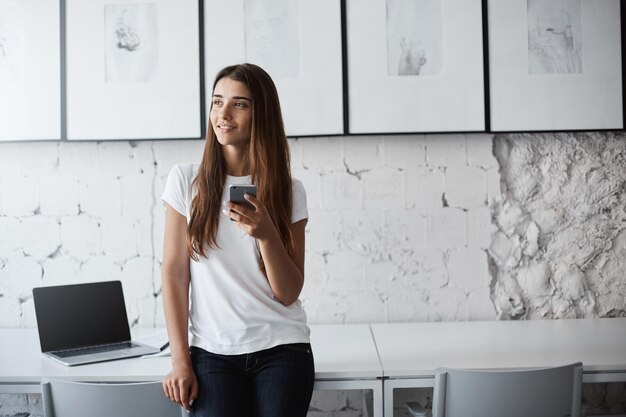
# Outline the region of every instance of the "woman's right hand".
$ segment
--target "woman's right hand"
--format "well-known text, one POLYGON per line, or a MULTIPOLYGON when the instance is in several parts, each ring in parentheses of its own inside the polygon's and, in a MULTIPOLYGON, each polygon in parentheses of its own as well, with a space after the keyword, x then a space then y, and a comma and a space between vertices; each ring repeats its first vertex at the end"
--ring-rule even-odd
POLYGON ((191 411, 191 405, 198 395, 198 384, 196 376, 191 366, 189 365, 179 365, 174 367, 163 380, 163 387, 166 397, 182 406, 187 411, 191 411))

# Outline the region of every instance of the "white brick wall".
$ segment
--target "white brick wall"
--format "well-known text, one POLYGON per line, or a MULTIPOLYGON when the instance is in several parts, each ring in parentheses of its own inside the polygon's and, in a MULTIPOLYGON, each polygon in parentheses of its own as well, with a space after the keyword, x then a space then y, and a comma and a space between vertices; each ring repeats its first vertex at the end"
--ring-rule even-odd
POLYGON ((445 178, 445 196, 448 206, 458 208, 469 208, 482 207, 486 205, 487 196, 486 183, 486 176, 484 168, 469 166, 451 166, 446 169, 445 178))
POLYGON ((409 168, 404 171, 406 184, 405 191, 406 206, 409 208, 414 207, 423 214, 426 215, 435 210, 442 208, 443 204, 445 188, 445 174, 442 169, 423 166, 424 167, 409 168))
MULTIPOLYGON (((589 172, 558 160, 558 151, 546 156, 542 149, 579 146, 577 138, 555 139, 540 135, 517 138, 476 135, 419 135, 338 137, 290 140, 293 174, 306 185, 310 218, 307 230, 306 283, 301 297, 311 323, 344 323, 440 320, 476 320, 518 316, 619 315, 626 311, 623 278, 626 238, 626 218, 619 210, 592 216, 590 223, 579 222, 580 236, 589 236, 590 246, 578 248, 569 263, 562 266, 538 262, 542 256, 560 256, 572 241, 562 234, 549 241, 545 232, 559 226, 559 186, 567 186, 567 200, 592 213, 594 201, 606 210, 621 206, 626 194, 619 186, 626 173, 618 155, 626 148, 624 138, 582 138, 578 150, 587 161, 603 161, 589 172), (594 255, 594 268, 573 268, 571 262, 588 260, 594 255), (541 198, 528 199, 533 188, 544 194, 541 198), (609 230, 613 240, 601 243, 609 230)), ((202 156, 203 141, 143 141, 139 142, 29 143, 0 143, 0 327, 35 327, 31 290, 33 286, 116 279, 123 281, 130 321, 135 326, 163 326, 160 274, 164 212, 159 198, 171 166, 178 162, 199 162, 202 156)), ((311 415, 361 415, 356 393, 315 394, 311 415)), ((37 398, 0 396, 0 416, 18 408, 37 413, 37 398)))
POLYGON ((466 144, 466 137, 459 135, 452 135, 426 135, 425 139, 426 143, 426 161, 429 166, 438 167, 465 166, 467 161, 466 144))

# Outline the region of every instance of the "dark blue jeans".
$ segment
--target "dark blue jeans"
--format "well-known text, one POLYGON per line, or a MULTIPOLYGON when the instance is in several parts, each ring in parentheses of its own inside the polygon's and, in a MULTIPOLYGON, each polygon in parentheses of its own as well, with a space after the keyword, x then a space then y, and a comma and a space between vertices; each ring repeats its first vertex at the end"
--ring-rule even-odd
POLYGON ((314 362, 310 344, 288 344, 248 354, 236 355, 222 355, 211 353, 193 346, 190 351, 193 365, 199 384, 199 394, 192 406, 191 415, 195 417, 306 417, 312 394, 314 379, 314 362))

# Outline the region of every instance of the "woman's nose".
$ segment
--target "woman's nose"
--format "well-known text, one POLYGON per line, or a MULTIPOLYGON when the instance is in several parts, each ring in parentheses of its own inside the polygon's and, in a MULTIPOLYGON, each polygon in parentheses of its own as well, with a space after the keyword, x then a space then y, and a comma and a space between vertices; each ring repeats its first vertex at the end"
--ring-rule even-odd
POLYGON ((223 120, 229 120, 230 118, 230 114, 227 110, 223 109, 222 109, 219 114, 219 117, 223 120))

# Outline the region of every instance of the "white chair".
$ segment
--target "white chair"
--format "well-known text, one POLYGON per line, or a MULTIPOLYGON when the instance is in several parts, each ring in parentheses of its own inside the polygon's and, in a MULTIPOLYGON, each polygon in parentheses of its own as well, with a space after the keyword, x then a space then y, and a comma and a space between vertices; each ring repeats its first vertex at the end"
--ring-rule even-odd
POLYGON ((161 382, 120 383, 89 383, 54 380, 48 380, 41 383, 43 397, 44 417, 179 417, 187 415, 182 408, 165 397, 161 382))
POLYGON ((582 378, 582 363, 574 363, 566 366, 534 369, 504 370, 466 370, 441 368, 436 371, 433 401, 433 417, 580 417, 582 378))

